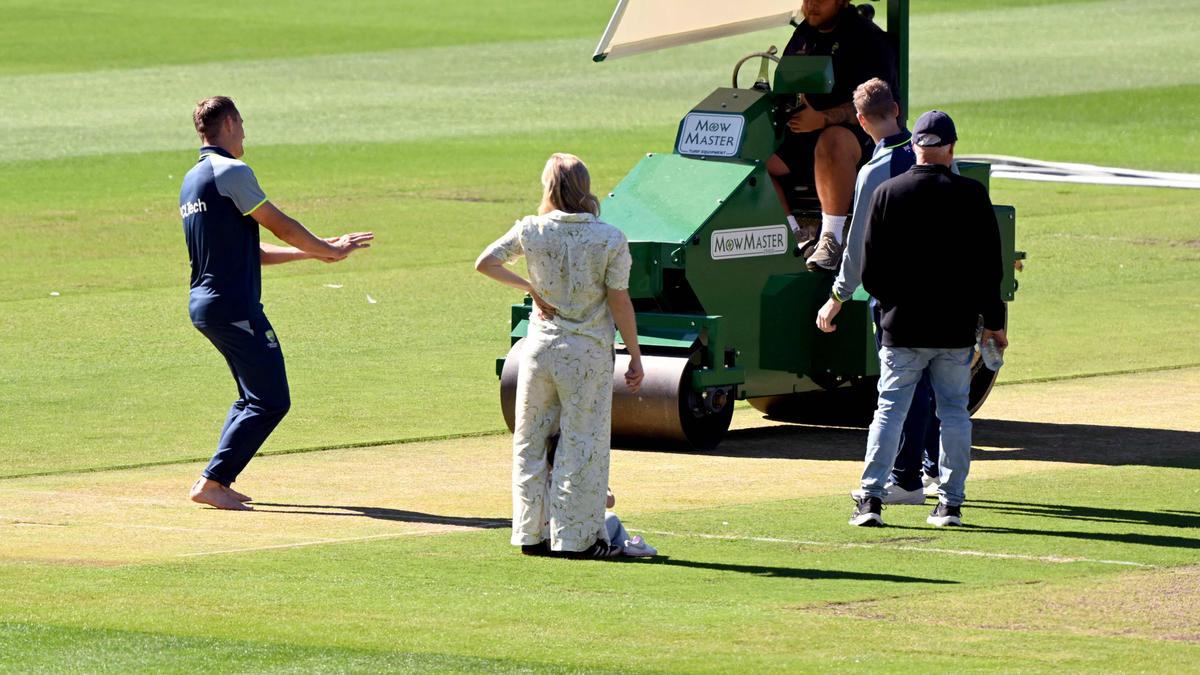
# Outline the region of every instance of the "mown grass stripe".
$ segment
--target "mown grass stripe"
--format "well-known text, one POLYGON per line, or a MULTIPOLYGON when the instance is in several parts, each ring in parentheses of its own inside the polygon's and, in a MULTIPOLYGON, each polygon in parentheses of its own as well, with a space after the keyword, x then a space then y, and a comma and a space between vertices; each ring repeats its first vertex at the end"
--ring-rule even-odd
MULTIPOLYGON (((500 435, 508 432, 504 430, 485 430, 403 438, 332 444, 298 448, 276 450, 257 453, 256 457, 313 453, 334 450, 352 449, 442 441, 500 435)), ((211 456, 189 458, 74 469, 5 475, 0 475, 0 481, 52 476, 76 475, 127 470, 203 462, 209 462, 211 456)))
MULTIPOLYGON (((189 558, 242 553, 247 553, 271 550, 299 548, 330 544, 353 543, 372 540, 391 539, 414 536, 427 536, 439 533, 436 531, 413 531, 409 532, 392 533, 354 537, 330 539, 324 539, 292 543, 198 552, 180 554, 176 557, 189 558)), ((486 528, 480 527, 478 528, 460 525, 455 527, 455 531, 472 531, 486 528)))
MULTIPOLYGON (((595 65, 590 59, 594 38, 530 40, 276 59, 256 59, 210 64, 166 66, 95 72, 0 76, 0 89, 11 94, 0 101, 0 161, 191 148, 195 136, 184 120, 200 91, 233 94, 249 121, 252 144, 358 142, 516 133, 537 129, 627 129, 678 119, 681 109, 726 81, 729 65, 741 55, 786 38, 786 31, 778 30, 668 50, 645 57, 595 65), (554 101, 554 114, 543 114, 546 101, 554 101), (470 114, 464 114, 463 99, 471 100, 470 114), (304 86, 296 86, 297 72, 303 72, 304 86)), ((916 105, 1001 101, 1028 96, 1121 90, 1200 83, 1200 71, 1178 67, 1200 59, 1200 33, 1175 1, 1147 0, 1134 4, 1117 0, 1089 5, 1053 5, 981 12, 968 32, 956 13, 913 17, 912 71, 919 74, 909 98, 916 105), (1170 33, 1142 20, 1153 15, 1182 14, 1170 33), (1121 35, 1123 49, 1112 49, 1112 35, 1121 35), (1018 33, 1029 38, 1018 43, 1010 38, 1018 33)))

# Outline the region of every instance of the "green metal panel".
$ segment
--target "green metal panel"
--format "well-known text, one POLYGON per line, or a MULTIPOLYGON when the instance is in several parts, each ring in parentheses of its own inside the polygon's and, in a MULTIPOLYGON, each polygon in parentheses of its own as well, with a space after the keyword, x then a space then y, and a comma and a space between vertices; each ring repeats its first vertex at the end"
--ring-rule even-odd
POLYGON ((816 308, 813 312, 811 324, 812 336, 810 376, 828 383, 864 376, 879 375, 879 362, 874 333, 874 323, 867 300, 852 300, 844 302, 834 322, 836 329, 833 333, 824 333, 815 327, 816 308))
POLYGON ((510 337, 510 346, 526 335, 528 328, 528 323, 532 310, 532 299, 526 296, 523 304, 515 304, 511 306, 511 317, 510 324, 511 328, 510 337))
POLYGON ((865 299, 845 302, 836 320, 837 330, 832 333, 823 333, 815 326, 815 315, 828 298, 832 280, 826 274, 794 273, 774 276, 769 279, 762 295, 762 317, 759 365, 765 369, 786 371, 799 376, 823 376, 830 381, 839 376, 845 379, 878 374, 878 362, 869 307, 865 299))
POLYGON ((1000 233, 1003 268, 1003 276, 1001 284, 1002 297, 1006 302, 1014 299, 1017 286, 1015 275, 1014 262, 1017 258, 1014 250, 1015 246, 1015 207, 1003 205, 995 205, 994 209, 1000 233))
POLYGON ((970 178, 979 182, 990 192, 990 164, 984 162, 962 161, 956 161, 960 175, 970 178))
POLYGON ((760 299, 760 333, 758 343, 759 352, 757 366, 763 369, 784 371, 800 376, 808 372, 812 322, 807 317, 815 315, 816 310, 813 306, 814 284, 820 283, 815 275, 796 272, 771 276, 767 281, 760 299))
MULTIPOLYGON (((756 171, 756 166, 684 157, 678 155, 650 153, 617 185, 601 205, 601 219, 623 230, 631 242, 688 242, 722 205, 724 199, 732 193, 756 171)), ((782 222, 782 209, 776 202, 775 209, 782 222)))
POLYGON ((662 269, 682 269, 684 262, 684 251, 683 244, 639 241, 629 243, 632 260, 629 291, 632 298, 657 298, 664 291, 662 269))
POLYGON ((829 93, 834 85, 832 58, 827 56, 783 55, 776 68, 772 88, 774 94, 829 93))

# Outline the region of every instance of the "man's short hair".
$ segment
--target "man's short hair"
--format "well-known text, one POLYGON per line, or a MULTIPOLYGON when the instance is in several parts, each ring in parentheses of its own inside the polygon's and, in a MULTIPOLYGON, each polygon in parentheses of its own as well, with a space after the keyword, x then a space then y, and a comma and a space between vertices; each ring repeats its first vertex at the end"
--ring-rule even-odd
POLYGON ((196 131, 204 138, 213 138, 218 134, 221 126, 227 117, 238 114, 237 108, 231 98, 224 96, 214 96, 202 100, 197 103, 193 114, 193 118, 196 131))
POLYGON ((853 101, 856 111, 865 117, 873 119, 882 119, 892 116, 894 106, 896 102, 889 86, 885 81, 879 78, 873 78, 857 86, 853 93, 853 101))

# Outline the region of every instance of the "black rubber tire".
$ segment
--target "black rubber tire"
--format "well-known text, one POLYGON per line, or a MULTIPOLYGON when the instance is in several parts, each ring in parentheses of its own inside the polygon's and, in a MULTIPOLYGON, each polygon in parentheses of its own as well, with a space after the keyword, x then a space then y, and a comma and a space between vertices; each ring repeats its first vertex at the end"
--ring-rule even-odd
MULTIPOLYGON (((878 377, 867 377, 850 384, 835 388, 801 393, 762 397, 749 399, 751 405, 772 419, 805 424, 844 426, 864 426, 869 425, 877 403, 877 389, 878 377)), ((980 409, 986 400, 997 378, 997 373, 986 367, 980 355, 976 352, 971 365, 971 379, 967 410, 973 415, 980 409)), ((1007 326, 1007 306, 1005 306, 1004 322, 1007 326)))

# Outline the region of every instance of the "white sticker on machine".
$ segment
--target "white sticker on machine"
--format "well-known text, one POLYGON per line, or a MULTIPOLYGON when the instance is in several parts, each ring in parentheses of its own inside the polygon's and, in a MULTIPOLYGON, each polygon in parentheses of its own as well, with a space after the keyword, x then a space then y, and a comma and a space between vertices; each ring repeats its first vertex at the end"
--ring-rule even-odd
POLYGON ((787 226, 783 224, 769 226, 721 230, 712 232, 710 247, 711 256, 713 260, 747 257, 777 255, 787 252, 787 226))
POLYGON ((739 115, 702 113, 688 113, 683 120, 678 140, 677 152, 682 155, 691 155, 725 157, 732 157, 738 154, 745 119, 739 115))

